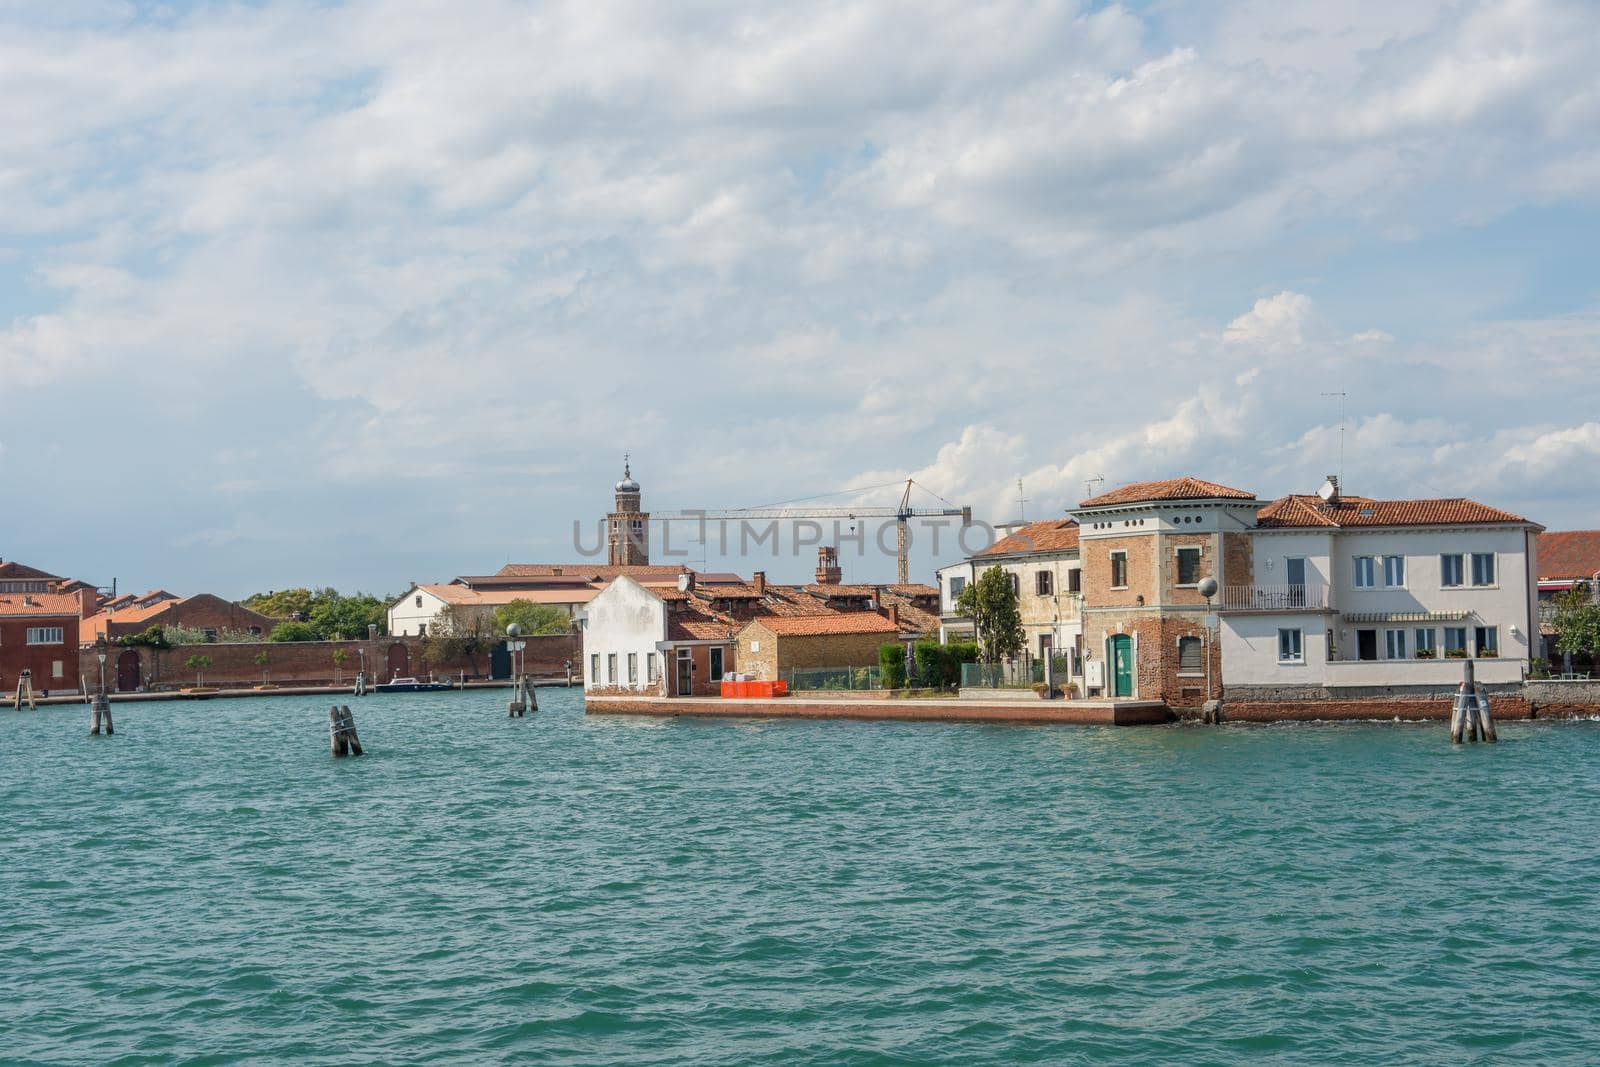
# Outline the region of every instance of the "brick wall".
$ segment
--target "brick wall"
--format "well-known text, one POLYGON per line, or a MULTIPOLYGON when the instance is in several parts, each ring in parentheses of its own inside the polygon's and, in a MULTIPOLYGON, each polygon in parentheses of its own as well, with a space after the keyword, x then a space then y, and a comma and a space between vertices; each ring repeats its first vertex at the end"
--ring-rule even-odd
POLYGON ((1083 570, 1083 585, 1084 603, 1090 607, 1136 606, 1138 596, 1143 596, 1146 604, 1158 603, 1155 564, 1156 537, 1152 534, 1124 536, 1086 539, 1082 542, 1080 553, 1083 570), (1112 589, 1110 554, 1115 551, 1126 551, 1128 560, 1128 589, 1112 589))
POLYGON ((1223 570, 1219 581, 1227 585, 1248 585, 1254 582, 1253 559, 1253 540, 1250 534, 1237 532, 1229 532, 1221 535, 1223 540, 1223 570))
MULTIPOLYGON (((276 685, 310 685, 352 681, 362 664, 361 651, 365 651, 369 681, 378 682, 392 676, 391 663, 404 675, 426 676, 430 669, 423 658, 423 638, 380 638, 376 641, 206 643, 158 651, 147 648, 132 649, 139 657, 138 671, 143 685, 155 687, 181 687, 195 684, 195 673, 184 664, 193 655, 209 656, 213 665, 205 670, 206 685, 258 685, 265 671, 276 685), (332 657, 336 649, 345 651, 348 658, 340 669, 332 657), (265 668, 254 661, 262 651, 270 657, 265 668)), ((564 663, 570 659, 576 673, 580 668, 579 642, 575 634, 525 638, 527 646, 519 658, 531 675, 564 676, 564 663)), ((491 657, 485 652, 479 655, 475 666, 465 658, 433 669, 436 674, 455 676, 465 670, 469 679, 488 677, 491 657)), ((88 645, 75 653, 76 667, 95 686, 99 677, 98 648, 88 645)), ((107 650, 107 686, 115 690, 119 658, 130 650, 113 644, 107 650)))
POLYGON ((864 634, 822 635, 786 635, 778 638, 777 666, 779 671, 798 669, 833 667, 863 667, 877 665, 880 645, 895 641, 894 634, 868 633, 864 634))
POLYGON ((219 633, 258 633, 265 637, 282 620, 263 615, 210 594, 201 594, 180 602, 174 600, 168 608, 133 622, 117 622, 114 616, 107 621, 107 638, 113 641, 127 635, 141 633, 153 626, 171 626, 215 631, 219 633))
POLYGON ((22 669, 30 670, 34 692, 62 690, 78 691, 80 678, 77 651, 79 639, 79 616, 54 616, 19 617, 0 620, 0 693, 14 694, 22 669), (36 627, 60 627, 64 632, 63 643, 48 645, 27 645, 27 630, 36 627), (59 664, 60 676, 55 670, 59 664))
MULTIPOLYGON (((1337 701, 1227 702, 1222 706, 1221 721, 1262 722, 1325 720, 1329 721, 1418 720, 1449 721, 1454 703, 1451 698, 1433 699, 1384 699, 1337 701)), ((1523 720, 1531 717, 1529 701, 1519 697, 1490 696, 1490 709, 1495 720, 1523 720)))
POLYGON ((757 625, 748 627, 740 633, 735 650, 735 670, 740 673, 749 674, 758 679, 777 680, 777 638, 766 628, 757 625))
MULTIPOLYGON (((1095 613, 1089 616, 1085 631, 1085 650, 1092 650, 1095 658, 1104 660, 1107 636, 1118 632, 1136 636, 1135 647, 1136 696, 1140 699, 1159 699, 1175 707, 1198 706, 1208 700, 1205 655, 1208 650, 1211 658, 1210 699, 1221 694, 1220 643, 1207 637, 1203 611, 1160 614, 1154 611, 1129 610, 1118 612, 1095 613), (1200 638, 1202 642, 1201 668, 1194 672, 1179 672, 1178 638, 1187 636, 1200 638)), ((1114 692, 1114 671, 1112 662, 1105 661, 1105 696, 1114 692)))

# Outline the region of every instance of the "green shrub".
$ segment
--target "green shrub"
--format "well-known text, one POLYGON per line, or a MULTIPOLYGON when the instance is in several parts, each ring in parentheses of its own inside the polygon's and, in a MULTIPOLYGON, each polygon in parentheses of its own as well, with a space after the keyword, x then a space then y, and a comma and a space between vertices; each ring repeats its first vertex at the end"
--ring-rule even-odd
POLYGON ((313 641, 317 640, 319 635, 316 629, 309 623, 294 621, 286 621, 276 626, 272 631, 268 639, 273 642, 290 642, 313 641))
POLYGON ((882 684, 884 689, 903 689, 906 684, 905 656, 904 647, 897 642, 881 645, 879 651, 879 661, 882 674, 882 684))

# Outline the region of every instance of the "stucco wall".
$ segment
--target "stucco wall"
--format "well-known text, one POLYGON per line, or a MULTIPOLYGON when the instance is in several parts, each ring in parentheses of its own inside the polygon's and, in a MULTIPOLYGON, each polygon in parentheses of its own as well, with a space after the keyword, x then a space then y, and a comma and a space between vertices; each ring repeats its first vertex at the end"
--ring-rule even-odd
POLYGON ((632 580, 624 577, 613 581, 589 603, 585 612, 582 665, 585 688, 610 691, 660 689, 647 681, 649 656, 656 655, 659 675, 668 659, 656 647, 666 637, 666 604, 632 580), (627 656, 636 655, 637 672, 632 685, 627 680, 627 656), (598 683, 594 679, 595 656, 599 656, 600 676, 598 683), (608 669, 613 654, 615 659, 615 677, 608 669))

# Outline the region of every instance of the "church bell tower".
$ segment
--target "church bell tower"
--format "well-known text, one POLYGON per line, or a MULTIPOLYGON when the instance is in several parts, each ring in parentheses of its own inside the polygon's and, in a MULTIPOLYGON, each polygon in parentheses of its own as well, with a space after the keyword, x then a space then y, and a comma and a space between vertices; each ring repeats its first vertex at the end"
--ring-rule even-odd
POLYGON ((648 514, 641 511, 641 490, 639 484, 632 479, 630 458, 625 455, 624 478, 615 485, 615 509, 607 515, 608 564, 642 566, 649 564, 648 538, 648 514))

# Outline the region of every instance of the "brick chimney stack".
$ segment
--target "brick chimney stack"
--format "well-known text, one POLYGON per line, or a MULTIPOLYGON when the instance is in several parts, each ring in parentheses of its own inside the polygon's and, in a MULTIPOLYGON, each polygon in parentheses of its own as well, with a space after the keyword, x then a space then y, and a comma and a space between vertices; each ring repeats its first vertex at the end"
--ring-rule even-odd
POLYGON ((766 575, 764 571, 756 571, 753 576, 754 580, 754 587, 758 596, 765 596, 767 589, 766 575))
POLYGON ((897 627, 900 625, 900 606, 897 604, 892 604, 888 606, 888 618, 891 623, 897 627))
POLYGON ((815 575, 817 584, 828 585, 836 585, 842 583, 842 570, 838 564, 837 549, 831 546, 820 546, 818 550, 818 563, 815 575))

